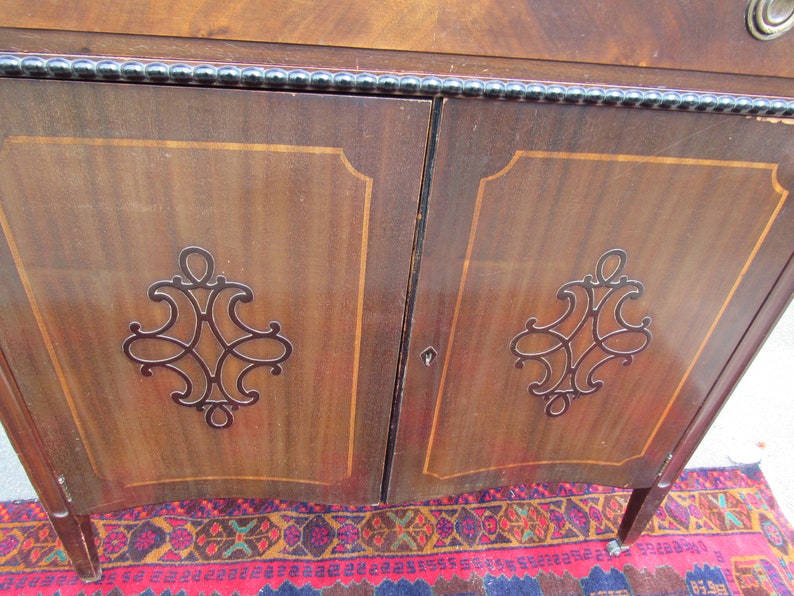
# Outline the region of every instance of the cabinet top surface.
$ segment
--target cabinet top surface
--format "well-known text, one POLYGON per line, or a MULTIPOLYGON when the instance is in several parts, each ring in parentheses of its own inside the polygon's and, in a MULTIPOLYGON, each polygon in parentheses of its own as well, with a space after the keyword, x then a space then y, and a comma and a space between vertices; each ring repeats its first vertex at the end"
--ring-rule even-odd
POLYGON ((112 0, 101 3, 81 0, 28 2, 17 0, 0 0, 0 26, 13 28, 141 35, 406 51, 676 69, 794 78, 794 31, 770 41, 760 41, 749 35, 745 23, 746 0, 714 0, 654 2, 612 0, 608 3, 565 0, 515 0, 510 2, 450 0, 396 0, 386 3, 357 0, 318 1, 314 0, 177 0, 167 3, 150 0, 112 0))

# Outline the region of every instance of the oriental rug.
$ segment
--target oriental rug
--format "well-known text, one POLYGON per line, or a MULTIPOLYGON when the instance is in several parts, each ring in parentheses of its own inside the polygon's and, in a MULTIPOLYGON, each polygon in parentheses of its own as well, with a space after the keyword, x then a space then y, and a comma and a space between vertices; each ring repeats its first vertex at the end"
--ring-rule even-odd
POLYGON ((609 558, 604 544, 615 535, 628 497, 628 491, 584 484, 515 486, 408 505, 353 508, 267 500, 220 500, 183 502, 140 508, 94 518, 104 574, 100 582, 84 585, 75 575, 39 504, 34 502, 0 504, 0 594, 173 595, 289 594, 319 596, 470 594, 587 595, 744 595, 791 594, 794 590, 793 529, 781 515, 759 467, 685 471, 642 537, 623 556, 609 558))

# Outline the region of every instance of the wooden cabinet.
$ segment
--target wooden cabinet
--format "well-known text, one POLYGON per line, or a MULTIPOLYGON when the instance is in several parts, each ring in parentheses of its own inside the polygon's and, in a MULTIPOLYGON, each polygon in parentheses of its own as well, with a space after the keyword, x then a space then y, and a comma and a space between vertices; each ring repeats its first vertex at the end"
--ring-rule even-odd
POLYGON ((701 36, 711 22, 706 2, 679 28, 688 3, 628 11, 638 26, 619 34, 605 17, 526 1, 514 17, 487 2, 475 23, 461 2, 418 2, 398 20, 348 0, 318 29, 312 5, 298 1, 266 14, 240 2, 213 13, 177 5, 164 17, 154 3, 134 18, 121 0, 113 10, 64 15, 45 5, 33 11, 8 1, 0 37, 0 137, 0 271, 0 415, 81 577, 99 574, 88 515, 144 503, 215 496, 262 496, 337 503, 399 502, 519 482, 584 481, 634 488, 613 552, 632 543, 654 512, 794 289, 794 216, 788 195, 794 184, 794 83, 789 72, 769 65, 794 51, 792 36, 762 43, 746 32, 743 1, 719 12, 731 25, 701 36), (571 45, 538 33, 546 19, 567 22, 571 45), (734 62, 723 52, 690 53, 688 47, 744 50, 734 62), (652 56, 653 39, 667 40, 652 56))

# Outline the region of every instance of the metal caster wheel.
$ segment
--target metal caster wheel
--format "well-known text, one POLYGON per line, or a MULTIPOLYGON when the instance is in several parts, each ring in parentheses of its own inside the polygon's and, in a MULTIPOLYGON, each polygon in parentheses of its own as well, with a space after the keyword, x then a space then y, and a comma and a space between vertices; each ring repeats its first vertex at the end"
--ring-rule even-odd
POLYGON ((617 557, 621 554, 629 550, 629 546, 624 546, 620 543, 618 539, 614 539, 606 544, 606 550, 610 557, 617 557))

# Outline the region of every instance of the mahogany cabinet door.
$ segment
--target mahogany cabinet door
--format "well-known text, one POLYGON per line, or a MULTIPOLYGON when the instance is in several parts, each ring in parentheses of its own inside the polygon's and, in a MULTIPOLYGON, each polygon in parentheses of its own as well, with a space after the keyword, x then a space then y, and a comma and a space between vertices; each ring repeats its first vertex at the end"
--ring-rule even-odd
POLYGON ((620 486, 649 487, 706 397, 794 251, 794 214, 789 193, 794 183, 794 136, 789 122, 760 117, 615 108, 447 100, 443 108, 408 347, 388 500, 398 502, 521 482, 582 481, 620 486))
POLYGON ((209 496, 261 496, 337 503, 373 503, 380 494, 430 110, 430 101, 421 100, 6 79, 0 88, 4 109, 0 158, 0 221, 4 238, 0 247, 0 345, 56 474, 63 477, 77 514, 121 508, 129 504, 209 496))

